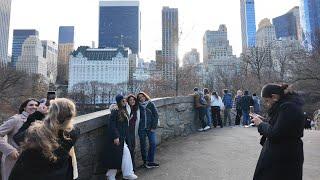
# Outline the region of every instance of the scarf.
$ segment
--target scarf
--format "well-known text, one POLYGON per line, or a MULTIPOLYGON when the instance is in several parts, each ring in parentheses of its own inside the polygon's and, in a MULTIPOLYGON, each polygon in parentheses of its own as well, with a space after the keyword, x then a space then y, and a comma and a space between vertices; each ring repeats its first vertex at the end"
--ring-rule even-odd
POLYGON ((144 101, 146 102, 142 102, 138 103, 143 107, 142 109, 144 114, 145 120, 145 124, 144 122, 145 128, 146 130, 147 128, 147 119, 146 108, 150 101, 144 101))

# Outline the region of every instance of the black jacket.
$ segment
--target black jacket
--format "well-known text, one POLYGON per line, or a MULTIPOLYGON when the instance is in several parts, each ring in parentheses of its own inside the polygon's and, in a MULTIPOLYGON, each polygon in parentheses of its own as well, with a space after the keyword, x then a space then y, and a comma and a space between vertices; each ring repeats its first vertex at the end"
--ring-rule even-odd
POLYGON ((72 159, 69 153, 70 150, 75 143, 80 134, 80 129, 76 129, 71 131, 68 135, 70 139, 63 139, 62 130, 59 134, 59 141, 60 147, 53 152, 58 157, 57 161, 53 162, 44 156, 40 148, 34 149, 28 149, 22 152, 10 174, 9 180, 73 180, 73 174, 72 159))
POLYGON ((301 180, 302 178, 303 163, 304 159, 303 150, 303 143, 300 137, 303 137, 304 119, 302 108, 302 103, 298 97, 293 96, 281 100, 273 105, 269 113, 270 118, 269 123, 264 122, 259 125, 258 128, 259 133, 263 135, 261 143, 263 146, 256 168, 253 180, 301 180))
POLYGON ((119 119, 118 114, 119 110, 113 110, 110 117, 107 136, 107 145, 105 153, 104 164, 104 166, 108 169, 121 169, 124 143, 125 142, 129 145, 131 144, 131 138, 129 138, 129 128, 128 119, 122 120, 124 121, 119 121, 119 119), (114 139, 118 139, 119 137, 120 145, 115 145, 114 143, 114 139))
POLYGON ((254 104, 253 98, 252 97, 248 95, 243 95, 245 96, 242 96, 240 101, 241 107, 241 109, 245 112, 249 112, 250 108, 250 106, 253 106, 254 104))
POLYGON ((139 131, 147 129, 148 130, 152 129, 156 129, 158 124, 159 115, 158 114, 157 109, 154 104, 154 103, 150 101, 145 108, 141 105, 139 105, 140 113, 139 131))
POLYGON ((27 120, 18 131, 13 137, 13 138, 17 145, 21 145, 19 144, 24 141, 26 130, 30 127, 31 123, 36 122, 34 121, 38 120, 42 121, 45 117, 46 116, 42 113, 38 111, 35 112, 29 116, 28 116, 27 120))

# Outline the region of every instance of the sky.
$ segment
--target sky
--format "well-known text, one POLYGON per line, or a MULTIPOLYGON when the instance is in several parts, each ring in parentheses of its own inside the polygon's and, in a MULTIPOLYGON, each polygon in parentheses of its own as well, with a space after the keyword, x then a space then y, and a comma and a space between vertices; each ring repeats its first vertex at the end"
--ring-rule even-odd
MULTIPOLYGON (((141 52, 140 57, 147 61, 155 59, 155 50, 161 50, 162 46, 161 11, 163 6, 167 6, 179 9, 179 29, 180 33, 179 52, 180 61, 185 53, 195 47, 200 53, 200 57, 202 62, 203 47, 202 42, 203 36, 206 30, 218 30, 219 24, 226 24, 228 31, 228 38, 230 43, 233 47, 233 53, 239 57, 241 50, 240 0, 140 0, 141 22, 141 52)), ((11 54, 12 38, 13 29, 37 29, 41 40, 52 40, 58 43, 58 30, 59 26, 68 25, 75 26, 75 47, 82 45, 91 45, 93 40, 98 45, 99 0, 12 0, 10 27, 9 54, 11 54)), ((286 13, 292 8, 300 5, 300 0, 255 0, 256 27, 263 18, 267 18, 271 19, 286 13)))

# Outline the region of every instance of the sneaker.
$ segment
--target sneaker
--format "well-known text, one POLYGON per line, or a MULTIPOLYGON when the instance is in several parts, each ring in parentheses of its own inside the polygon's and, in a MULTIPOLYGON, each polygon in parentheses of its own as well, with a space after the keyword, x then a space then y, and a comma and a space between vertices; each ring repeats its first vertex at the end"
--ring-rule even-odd
POLYGON ((201 128, 197 130, 200 132, 205 131, 203 130, 205 129, 201 128))
POLYGON ((246 125, 243 127, 247 128, 250 126, 246 125))
POLYGON ((123 176, 123 179, 132 180, 136 179, 139 177, 137 175, 133 174, 127 176, 123 176))
POLYGON ((211 128, 208 126, 206 126, 203 130, 205 131, 211 128))
POLYGON ((141 165, 140 168, 147 168, 147 164, 145 163, 141 165))
POLYGON ((160 165, 154 162, 149 162, 147 165, 147 167, 152 168, 160 167, 158 166, 160 165))

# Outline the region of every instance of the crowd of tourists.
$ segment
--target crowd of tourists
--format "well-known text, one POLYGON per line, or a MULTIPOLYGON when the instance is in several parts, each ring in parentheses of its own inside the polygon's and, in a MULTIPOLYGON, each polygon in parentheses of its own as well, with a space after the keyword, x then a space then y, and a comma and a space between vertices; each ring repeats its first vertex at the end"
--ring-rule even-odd
MULTIPOLYGON (((202 92, 199 88, 194 88, 194 105, 200 124, 198 131, 206 131, 212 128, 228 126, 240 126, 245 127, 256 126, 261 136, 260 144, 263 146, 254 175, 253 180, 276 179, 302 179, 303 153, 303 145, 302 140, 306 117, 302 110, 303 102, 298 94, 290 89, 288 85, 268 84, 262 88, 261 97, 266 105, 266 113, 262 114, 260 98, 254 93, 238 90, 234 98, 229 89, 224 89, 221 98, 216 90, 211 92, 205 87, 202 92), (230 115, 235 112, 235 118, 230 115), (267 113, 267 117, 262 116, 267 113)), ((2 180, 20 180, 24 179, 37 180, 70 180, 78 178, 77 160, 74 146, 80 134, 80 130, 74 127, 73 122, 76 115, 76 107, 73 101, 65 98, 45 99, 38 100, 31 98, 22 103, 19 109, 19 113, 11 117, 0 126, 0 151, 2 152, 1 167, 2 180)), ((106 170, 105 176, 109 180, 115 180, 119 169, 121 170, 123 179, 137 179, 135 157, 136 139, 139 139, 142 162, 141 168, 155 168, 160 166, 155 162, 156 142, 156 130, 159 125, 159 117, 157 109, 148 94, 141 92, 136 95, 131 94, 124 96, 120 94, 115 97, 117 103, 110 106, 111 114, 109 119, 107 135, 105 139, 107 144, 103 164, 106 170)))
POLYGON ((254 92, 251 96, 248 90, 244 91, 244 93, 239 89, 235 97, 230 93, 228 89, 224 89, 222 99, 219 95, 217 91, 209 92, 208 88, 204 88, 202 92, 197 86, 194 90, 194 102, 197 116, 200 121, 201 127, 197 131, 205 131, 211 129, 212 127, 216 128, 218 125, 222 128, 225 126, 231 126, 235 125, 238 126, 249 127, 251 123, 249 115, 250 111, 250 105, 253 109, 253 113, 257 114, 261 114, 261 109, 260 98, 254 92), (234 120, 231 115, 233 108, 237 114, 234 120), (221 114, 224 114, 222 119, 221 114))

